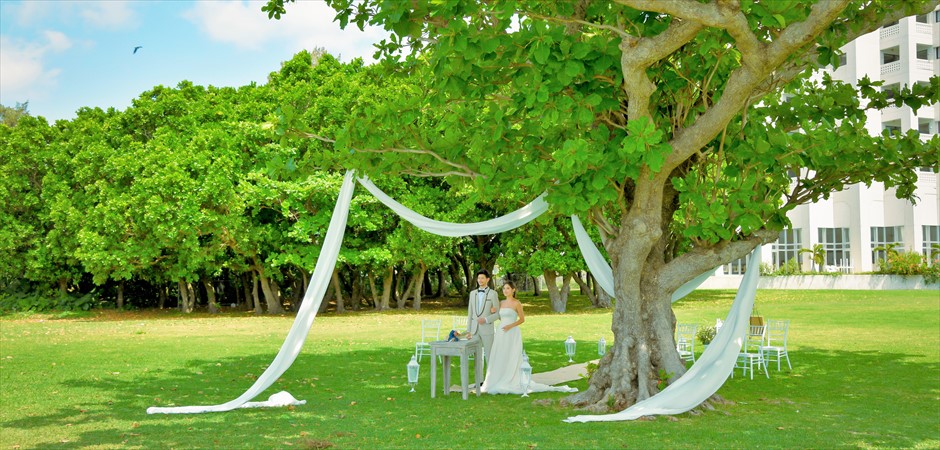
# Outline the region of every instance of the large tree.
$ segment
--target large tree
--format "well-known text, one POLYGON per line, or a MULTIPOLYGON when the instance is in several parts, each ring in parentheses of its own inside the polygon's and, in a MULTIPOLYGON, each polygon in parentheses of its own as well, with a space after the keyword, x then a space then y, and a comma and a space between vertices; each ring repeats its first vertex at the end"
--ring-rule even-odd
MULTIPOLYGON (((937 164, 938 139, 923 143, 916 134, 870 136, 864 127, 866 111, 890 104, 876 84, 863 78, 854 87, 812 73, 828 63, 838 64, 838 49, 852 39, 906 16, 933 11, 938 1, 827 1, 561 0, 497 0, 485 2, 405 2, 330 0, 340 22, 383 26, 392 36, 378 45, 386 64, 411 82, 375 94, 375 102, 360 109, 360 118, 336 137, 338 154, 350 155, 344 165, 367 172, 397 172, 470 178, 485 192, 546 192, 555 213, 578 213, 591 220, 600 230, 614 273, 617 303, 613 315, 614 346, 601 361, 588 389, 568 399, 574 404, 604 410, 610 404, 619 410, 656 393, 659 369, 681 376, 686 369, 676 354, 670 296, 676 288, 703 271, 747 254, 755 246, 773 241, 787 224, 786 213, 796 206, 819 199, 851 183, 876 181, 898 188, 899 195, 911 197, 918 165, 937 164)), ((935 77, 930 86, 914 86, 890 102, 915 108, 937 101, 940 84, 935 77)), ((286 13, 284 0, 269 0, 264 9, 273 18, 286 13)))
MULTIPOLYGON (((898 187, 899 196, 912 196, 916 165, 936 164, 938 139, 923 143, 915 133, 871 137, 864 127, 867 110, 889 105, 877 84, 863 79, 853 86, 810 74, 816 69, 838 61, 840 47, 855 38, 901 18, 934 10, 938 1, 805 1, 515 0, 428 2, 328 0, 341 24, 379 25, 392 34, 378 46, 386 65, 410 81, 392 90, 376 90, 373 102, 360 108, 360 119, 336 136, 336 154, 348 155, 343 165, 368 173, 393 172, 468 178, 484 192, 546 192, 555 213, 583 215, 599 227, 615 276, 614 346, 603 358, 588 389, 567 399, 580 406, 621 409, 657 393, 657 372, 661 369, 681 376, 686 370, 675 350, 670 296, 676 288, 703 271, 747 254, 755 246, 773 241, 787 224, 786 211, 825 196, 851 183, 876 181, 898 187)), ((917 107, 937 101, 940 84, 935 77, 930 86, 913 86, 890 102, 917 107)), ((263 9, 274 19, 287 12, 284 0, 270 0, 263 9)))

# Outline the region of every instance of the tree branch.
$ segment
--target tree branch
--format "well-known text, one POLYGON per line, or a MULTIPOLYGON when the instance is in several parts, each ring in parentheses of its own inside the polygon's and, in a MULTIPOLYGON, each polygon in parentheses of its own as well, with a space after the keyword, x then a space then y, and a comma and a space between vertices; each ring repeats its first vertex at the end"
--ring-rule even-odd
MULTIPOLYGON (((353 148, 354 151, 364 153, 390 153, 421 154, 431 156, 443 164, 444 164, 460 170, 440 173, 441 176, 450 175, 454 175, 475 178, 483 176, 466 165, 453 162, 441 156, 434 151, 422 149, 412 149, 388 148, 379 150, 367 149, 357 149, 353 148)), ((336 140, 299 130, 290 130, 294 133, 305 138, 314 139, 333 144, 335 144, 336 140)))

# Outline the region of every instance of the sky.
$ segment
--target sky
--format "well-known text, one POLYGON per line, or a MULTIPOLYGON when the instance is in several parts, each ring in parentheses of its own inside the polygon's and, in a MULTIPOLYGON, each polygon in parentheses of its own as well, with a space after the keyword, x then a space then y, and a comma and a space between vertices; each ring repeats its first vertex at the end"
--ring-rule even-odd
POLYGON ((353 24, 341 31, 332 10, 320 0, 300 0, 287 6, 287 14, 279 20, 269 20, 261 8, 265 2, 250 0, 102 0, 36 0, 24 1, 0 0, 0 104, 11 107, 27 101, 29 114, 44 117, 50 121, 75 118, 75 110, 85 106, 124 109, 140 94, 158 85, 174 87, 184 79, 203 86, 243 86, 252 83, 265 84, 268 75, 301 50, 322 47, 345 63, 359 56, 369 63, 373 62, 374 45, 388 35, 383 30, 371 27, 362 32, 353 24))

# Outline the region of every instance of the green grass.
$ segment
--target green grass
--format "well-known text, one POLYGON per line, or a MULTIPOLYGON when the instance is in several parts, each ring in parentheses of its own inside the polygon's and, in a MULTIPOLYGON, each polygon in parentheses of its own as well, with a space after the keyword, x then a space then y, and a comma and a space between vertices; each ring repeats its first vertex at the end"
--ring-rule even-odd
MULTIPOLYGON (((272 360, 292 321, 292 317, 258 317, 232 312, 214 318, 204 314, 185 316, 175 312, 97 312, 87 317, 17 316, 0 319, 0 448, 395 448, 816 448, 849 447, 940 448, 940 295, 935 291, 759 291, 756 308, 765 317, 791 319, 790 349, 794 372, 771 372, 771 378, 729 379, 718 393, 733 402, 699 415, 686 414, 649 421, 567 424, 561 420, 579 412, 557 406, 561 393, 541 393, 528 398, 513 396, 429 397, 428 360, 423 360, 418 392, 409 394, 404 372, 422 317, 441 316, 448 325, 450 316, 463 313, 456 307, 430 303, 427 311, 362 312, 318 317, 298 361, 259 400, 283 389, 308 403, 294 408, 240 410, 224 413, 172 416, 145 414, 146 407, 222 403, 240 395, 272 360)), ((565 365, 562 342, 569 333, 579 341, 577 361, 595 359, 596 341, 601 335, 611 342, 610 312, 590 309, 582 297, 574 299, 567 314, 551 314, 543 299, 523 298, 529 318, 522 331, 536 373, 565 365)), ((700 291, 675 305, 678 321, 710 324, 726 314, 734 292, 700 291)), ((583 390, 586 381, 571 383, 583 390)))

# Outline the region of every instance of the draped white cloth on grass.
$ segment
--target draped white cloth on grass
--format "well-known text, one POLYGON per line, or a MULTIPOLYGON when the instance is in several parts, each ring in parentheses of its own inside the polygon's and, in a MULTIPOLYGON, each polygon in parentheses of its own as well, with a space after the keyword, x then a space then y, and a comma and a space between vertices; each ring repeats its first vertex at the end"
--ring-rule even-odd
MULTIPOLYGON (((590 238, 579 219, 576 215, 572 215, 571 219, 577 242, 588 267, 598 284, 608 295, 615 298, 613 276, 611 267, 590 238)), ((681 286, 673 294, 670 300, 674 303, 689 294, 713 275, 715 268, 705 272, 681 286)))
MULTIPOLYGON (((299 354, 328 286, 343 238, 354 186, 354 171, 348 171, 345 176, 322 248, 302 304, 282 346, 271 364, 248 390, 236 399, 217 405, 169 407, 149 407, 147 414, 177 414, 230 411, 237 408, 294 405, 306 403, 283 391, 273 395, 266 402, 248 402, 273 384, 290 366, 299 354)), ((644 408, 640 415, 681 413, 697 405, 717 390, 728 376, 741 346, 741 340, 753 303, 757 280, 757 268, 759 259, 759 246, 751 256, 746 275, 726 323, 701 358, 681 379, 659 394, 619 413, 606 416, 574 416, 567 421, 629 420, 628 416, 618 416, 639 407, 644 408), (709 393, 682 410, 682 396, 699 396, 705 391, 709 393), (708 381, 707 387, 687 386, 693 378, 708 381), (726 364, 726 355, 733 355, 730 364, 726 364), (666 400, 652 403, 667 393, 666 400), (741 332, 731 333, 732 328, 741 332)), ((363 177, 359 182, 381 201, 418 227, 432 233, 450 237, 498 233, 518 227, 530 221, 548 209, 542 195, 522 209, 499 218, 473 224, 455 224, 432 220, 418 214, 391 199, 363 177)), ((591 243, 594 253, 601 254, 591 243)), ((610 291, 613 286, 611 274, 610 291)))
POLYGON ((749 258, 746 272, 725 322, 712 342, 687 372, 675 382, 659 393, 620 412, 606 415, 580 415, 567 418, 564 422, 584 422, 633 420, 642 416, 680 414, 697 406, 714 394, 724 383, 733 369, 743 343, 754 301, 759 278, 760 246, 756 246, 749 258))
POLYGON ((272 385, 291 365, 298 355, 315 318, 331 277, 343 238, 354 186, 354 171, 348 171, 345 176, 318 259, 307 290, 294 321, 282 346, 272 362, 250 388, 238 398, 222 404, 214 405, 170 407, 151 407, 147 409, 147 414, 179 414, 227 411, 242 407, 285 406, 283 399, 290 397, 287 404, 302 404, 306 402, 293 400, 289 393, 283 392, 271 396, 267 402, 252 402, 249 406, 245 404, 272 385))
POLYGON ((457 237, 475 235, 486 235, 495 234, 514 229, 536 218, 548 209, 548 205, 544 200, 544 193, 522 208, 506 215, 493 219, 481 222, 463 224, 438 221, 423 216, 397 202, 378 188, 366 177, 360 177, 359 181, 372 195, 407 221, 419 228, 433 234, 449 237, 457 237))

